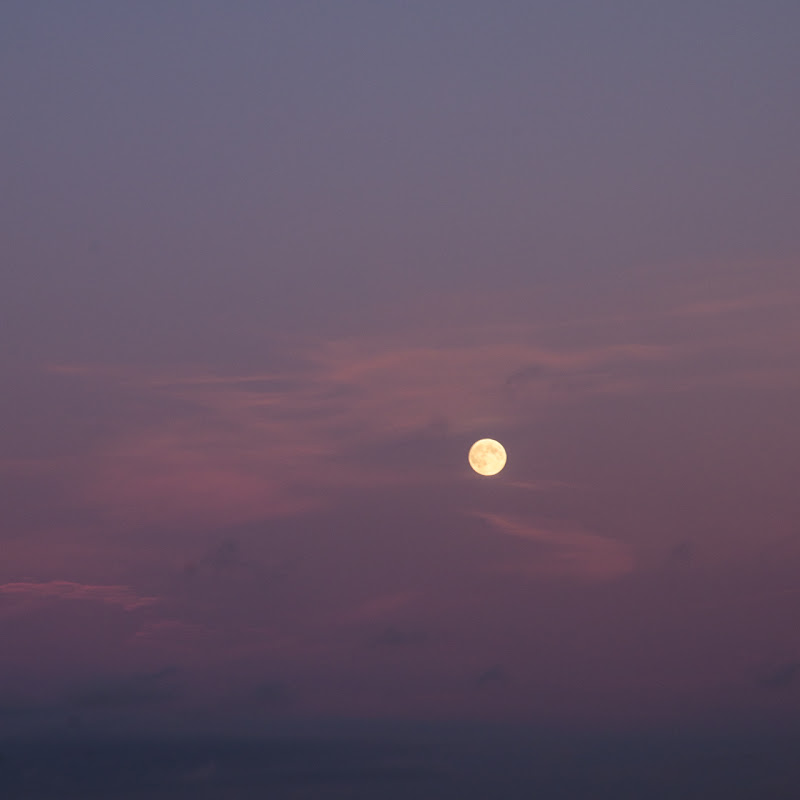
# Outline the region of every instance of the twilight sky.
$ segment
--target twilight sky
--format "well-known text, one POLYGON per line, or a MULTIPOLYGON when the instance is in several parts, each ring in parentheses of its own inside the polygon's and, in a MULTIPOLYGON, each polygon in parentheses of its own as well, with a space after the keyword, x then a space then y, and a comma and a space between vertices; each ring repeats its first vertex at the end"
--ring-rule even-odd
POLYGON ((78 726, 228 730, 322 719, 531 722, 573 730, 757 720, 783 724, 800 713, 800 313, 800 6, 793 0, 674 2, 209 2, 118 3, 5 0, 0 11, 0 330, 0 728, 61 731, 78 726), (468 446, 486 435, 503 441, 510 460, 500 475, 481 479, 467 467, 468 446))

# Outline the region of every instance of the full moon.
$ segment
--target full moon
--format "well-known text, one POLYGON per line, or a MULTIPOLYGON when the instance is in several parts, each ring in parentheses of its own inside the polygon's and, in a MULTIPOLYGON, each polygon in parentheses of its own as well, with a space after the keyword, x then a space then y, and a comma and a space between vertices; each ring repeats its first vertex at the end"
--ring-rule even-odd
POLYGON ((497 474, 504 468, 507 458, 505 449, 500 443, 492 439, 487 438, 474 442, 469 451, 469 462, 474 471, 485 476, 489 476, 497 474))

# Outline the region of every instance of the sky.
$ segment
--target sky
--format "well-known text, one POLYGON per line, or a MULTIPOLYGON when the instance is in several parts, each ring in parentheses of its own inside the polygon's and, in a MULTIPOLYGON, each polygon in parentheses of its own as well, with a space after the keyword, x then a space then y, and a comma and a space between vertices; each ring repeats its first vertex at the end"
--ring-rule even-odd
MULTIPOLYGON (((403 2, 5 1, 0 10, 0 691, 0 733, 68 744, 111 732, 143 738, 141 762, 151 764, 152 735, 249 737, 235 758, 250 759, 253 736, 300 737, 285 758, 313 762, 314 798, 381 773, 386 797, 424 796, 407 782, 470 773, 476 740, 496 742, 485 776, 517 774, 499 765, 517 741, 520 754, 542 735, 603 738, 732 729, 771 740, 800 723, 800 491, 800 54, 795 0, 403 2), (459 758, 379 773, 407 758, 353 747, 341 756, 337 737, 388 728, 403 740, 452 736, 459 758), (483 478, 469 469, 467 449, 484 436, 502 441, 509 459, 501 474, 483 478), (333 748, 303 755, 309 736, 333 748)), ((164 798, 215 785, 224 756, 195 755, 176 785, 165 779, 164 798)), ((36 747, 0 770, 16 788, 36 747)), ((758 775, 781 774, 767 745, 758 775)), ((626 756, 626 773, 650 757, 626 756)))

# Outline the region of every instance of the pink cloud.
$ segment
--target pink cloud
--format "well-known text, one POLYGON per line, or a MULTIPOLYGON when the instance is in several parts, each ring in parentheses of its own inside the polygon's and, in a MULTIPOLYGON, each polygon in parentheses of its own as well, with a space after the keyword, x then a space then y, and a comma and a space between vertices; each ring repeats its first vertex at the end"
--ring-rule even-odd
POLYGON ((382 595, 369 599, 342 617, 344 622, 359 622, 374 621, 382 619, 401 609, 406 608, 421 596, 419 591, 404 591, 395 593, 382 595))
POLYGON ((128 612, 151 606, 159 602, 157 597, 139 596, 127 586, 115 585, 94 585, 63 581, 35 582, 30 581, 0 584, 0 596, 4 597, 16 602, 27 603, 50 599, 69 600, 89 600, 117 606, 128 612))
MULTIPOLYGON (((454 476, 424 462, 409 466, 363 456, 374 448, 436 428, 443 436, 496 435, 546 419, 554 408, 594 396, 693 391, 707 386, 774 385, 796 380, 797 322, 770 323, 756 332, 724 326, 730 310, 747 309, 765 316, 776 306, 776 297, 743 292, 735 298, 685 298, 674 292, 611 329, 587 330, 584 323, 519 322, 520 316, 505 318, 496 309, 487 321, 476 324, 469 313, 443 330, 432 324, 398 334, 288 343, 282 369, 230 375, 181 367, 170 371, 63 365, 49 368, 67 378, 109 380, 161 410, 146 422, 130 416, 120 421, 118 432, 70 467, 77 499, 122 523, 186 522, 203 527, 299 513, 329 503, 339 491, 451 480, 454 476), (686 341, 677 328, 705 315, 714 317, 702 337, 686 341), (642 322, 657 325, 657 335, 640 336, 642 322)), ((538 489, 557 488, 557 481, 523 476, 519 483, 538 489)))
MULTIPOLYGON (((390 463, 363 463, 358 455, 373 446, 424 430, 438 419, 448 434, 464 435, 509 427, 544 411, 553 396, 549 386, 527 390, 523 402, 508 393, 507 378, 521 367, 539 366, 556 375, 604 367, 613 371, 623 364, 669 359, 672 351, 662 346, 631 344, 553 349, 529 343, 519 330, 511 341, 507 329, 489 327, 479 345, 469 341, 414 344, 394 339, 343 339, 296 347, 296 367, 282 372, 227 376, 204 371, 181 370, 176 374, 98 368, 96 377, 126 384, 132 391, 163 399, 165 410, 178 401, 192 413, 165 411, 161 421, 145 426, 131 418, 130 429, 86 455, 80 491, 84 502, 101 507, 115 518, 130 522, 182 520, 201 525, 238 522, 293 513, 315 507, 333 490, 436 481, 442 476, 420 464, 413 471, 390 463)), ((89 367, 64 372, 79 379, 89 373, 89 367)))
POLYGON ((543 546, 530 558, 502 564, 496 568, 502 571, 532 576, 563 576, 602 580, 613 579, 631 572, 635 565, 633 555, 625 544, 619 541, 581 530, 570 529, 554 530, 534 525, 514 517, 495 513, 473 512, 474 516, 482 519, 496 532, 529 540, 543 546))

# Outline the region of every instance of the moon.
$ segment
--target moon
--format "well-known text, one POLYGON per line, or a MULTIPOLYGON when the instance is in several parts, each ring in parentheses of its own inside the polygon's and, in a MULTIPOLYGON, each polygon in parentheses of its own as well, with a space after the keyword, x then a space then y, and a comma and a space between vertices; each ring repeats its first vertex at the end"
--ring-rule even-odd
POLYGON ((488 438, 476 441, 470 448, 468 457, 470 465, 475 472, 485 476, 491 476, 497 474, 504 468, 507 459, 506 452, 502 444, 495 440, 488 438))

